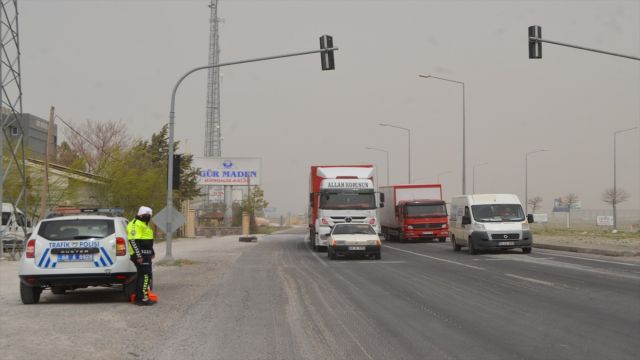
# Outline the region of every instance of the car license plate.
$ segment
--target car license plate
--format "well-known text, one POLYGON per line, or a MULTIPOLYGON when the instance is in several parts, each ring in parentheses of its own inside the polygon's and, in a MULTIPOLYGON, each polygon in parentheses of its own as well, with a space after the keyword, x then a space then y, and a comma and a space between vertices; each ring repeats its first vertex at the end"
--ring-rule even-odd
POLYGON ((426 231, 422 233, 425 235, 433 235, 433 232, 429 231, 426 231))
POLYGON ((498 246, 512 246, 516 244, 512 241, 502 241, 504 242, 499 242, 498 246))
POLYGON ((58 262, 89 262, 93 261, 93 254, 59 254, 58 257, 58 262))
POLYGON ((350 246, 349 245, 348 250, 353 251, 361 251, 365 250, 365 246, 350 246))

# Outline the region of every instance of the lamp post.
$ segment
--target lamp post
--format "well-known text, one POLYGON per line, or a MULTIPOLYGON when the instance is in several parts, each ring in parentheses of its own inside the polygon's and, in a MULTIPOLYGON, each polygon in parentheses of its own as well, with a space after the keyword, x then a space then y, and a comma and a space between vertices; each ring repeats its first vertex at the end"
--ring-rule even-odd
POLYGON ((631 131, 637 129, 637 127, 629 128, 628 129, 620 130, 614 132, 614 136, 613 159, 613 197, 612 201, 613 213, 613 228, 617 230, 617 213, 616 204, 618 197, 617 191, 616 164, 616 147, 617 141, 616 136, 620 133, 631 131))
POLYGON ((548 151, 544 149, 539 149, 537 150, 531 151, 526 153, 525 156, 525 215, 529 214, 528 213, 528 159, 529 155, 541 152, 548 151))
POLYGON ((456 83, 462 85, 462 195, 466 194, 466 129, 465 108, 466 110, 465 101, 465 86, 464 82, 430 75, 419 75, 419 77, 426 78, 430 78, 456 83))
POLYGON ((408 183, 411 184, 411 133, 410 129, 394 125, 384 123, 378 125, 382 126, 391 127, 407 131, 408 135, 408 183))
POLYGON ((472 188, 472 194, 475 194, 475 171, 476 167, 477 167, 489 164, 487 163, 489 162, 486 162, 482 163, 473 165, 473 170, 472 183, 473 181, 472 188))
POLYGON ((389 151, 380 148, 372 147, 365 147, 365 149, 370 150, 378 151, 386 153, 386 180, 388 186, 390 184, 389 175, 389 151))
POLYGON ((321 49, 309 51, 278 55, 216 64, 197 67, 190 70, 183 75, 176 83, 173 88, 171 96, 169 119, 168 144, 168 170, 167 193, 167 203, 166 207, 167 211, 166 220, 166 253, 163 262, 173 262, 172 249, 172 234, 174 230, 172 226, 173 192, 172 194, 173 181, 172 177, 173 171, 174 135, 175 111, 175 99, 177 91, 180 85, 186 77, 195 72, 200 70, 239 64, 291 57, 317 53, 321 53, 322 67, 323 70, 333 70, 333 52, 339 48, 332 46, 332 42, 327 46, 326 35, 321 38, 321 49))

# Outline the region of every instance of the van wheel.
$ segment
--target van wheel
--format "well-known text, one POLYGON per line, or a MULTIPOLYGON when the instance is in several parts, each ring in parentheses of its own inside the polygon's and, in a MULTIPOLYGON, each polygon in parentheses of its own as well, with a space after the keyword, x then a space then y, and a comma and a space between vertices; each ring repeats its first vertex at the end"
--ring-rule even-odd
POLYGON ((58 295, 64 295, 66 291, 66 289, 62 287, 52 287, 51 290, 52 293, 58 295))
POLYGON ((35 304, 39 302, 40 296, 42 291, 42 287, 34 287, 26 285, 21 282, 20 285, 20 294, 23 304, 35 304))
POLYGON ((531 247, 524 247, 523 249, 522 247, 522 251, 524 254, 528 254, 531 253, 532 249, 531 247))
POLYGON ((452 235, 451 238, 452 245, 455 252, 459 252, 461 250, 461 246, 457 244, 455 240, 455 236, 452 235))
POLYGON ((469 254, 474 255, 478 253, 478 252, 474 246, 473 242, 471 238, 469 238, 469 244, 468 246, 469 254))

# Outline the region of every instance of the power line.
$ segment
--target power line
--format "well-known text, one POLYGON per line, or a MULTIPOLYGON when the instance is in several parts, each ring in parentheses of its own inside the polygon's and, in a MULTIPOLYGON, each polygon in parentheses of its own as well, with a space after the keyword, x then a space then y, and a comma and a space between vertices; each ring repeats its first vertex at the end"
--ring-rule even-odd
POLYGON ((98 146, 93 143, 87 138, 79 132, 76 130, 68 123, 58 115, 56 113, 55 117, 60 120, 70 129, 88 143, 94 147, 104 155, 108 157, 113 160, 116 160, 111 155, 107 153, 102 149, 98 146))

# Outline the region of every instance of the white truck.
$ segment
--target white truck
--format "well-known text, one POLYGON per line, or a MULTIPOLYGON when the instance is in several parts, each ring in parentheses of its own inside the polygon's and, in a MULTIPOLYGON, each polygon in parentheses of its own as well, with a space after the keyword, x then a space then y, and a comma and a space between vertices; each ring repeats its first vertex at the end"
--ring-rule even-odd
MULTIPOLYGON (((327 247, 332 227, 339 223, 363 223, 372 225, 377 233, 381 233, 376 212, 378 205, 373 179, 374 171, 373 165, 329 165, 327 166, 311 166, 309 185, 309 197, 308 224, 312 249, 316 251, 327 247)), ((384 198, 381 194, 379 205, 383 206, 384 198)))

